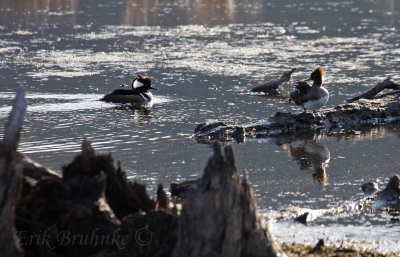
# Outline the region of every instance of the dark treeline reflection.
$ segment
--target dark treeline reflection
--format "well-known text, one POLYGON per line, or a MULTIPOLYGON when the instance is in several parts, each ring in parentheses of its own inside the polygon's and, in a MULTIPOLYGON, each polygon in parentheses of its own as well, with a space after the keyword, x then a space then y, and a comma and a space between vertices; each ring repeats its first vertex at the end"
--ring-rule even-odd
POLYGON ((45 21, 52 23, 63 20, 62 23, 77 24, 81 25, 88 22, 99 23, 106 21, 110 24, 120 24, 160 26, 166 25, 168 26, 188 24, 206 24, 210 25, 236 23, 277 22, 306 22, 312 20, 319 20, 328 24, 335 21, 343 15, 344 19, 340 18, 340 24, 353 17, 372 18, 371 15, 376 15, 394 20, 400 12, 400 3, 396 0, 389 0, 345 2, 341 1, 334 2, 328 2, 316 0, 308 1, 289 0, 281 1, 246 0, 199 0, 195 1, 181 0, 152 1, 142 0, 111 1, 101 0, 32 0, 28 1, 18 0, 0 0, 2 14, 0 19, 4 25, 11 22, 15 25, 30 25, 39 24, 45 21), (333 18, 326 14, 336 14, 333 18), (64 16, 61 20, 60 16, 64 16))

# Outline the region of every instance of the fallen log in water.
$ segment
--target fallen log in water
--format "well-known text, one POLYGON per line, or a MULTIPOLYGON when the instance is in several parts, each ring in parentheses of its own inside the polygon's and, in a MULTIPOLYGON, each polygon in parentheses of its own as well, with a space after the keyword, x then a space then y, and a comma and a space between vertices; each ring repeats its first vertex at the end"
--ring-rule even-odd
POLYGON ((262 93, 270 95, 277 94, 279 94, 278 93, 277 89, 282 85, 289 82, 290 81, 292 77, 292 73, 297 69, 295 68, 294 68, 289 71, 284 73, 278 78, 269 81, 265 83, 255 87, 251 89, 251 92, 262 93))
MULTIPOLYGON (((393 122, 400 119, 400 92, 393 92, 370 99, 360 99, 356 102, 342 104, 332 108, 323 109, 319 111, 318 116, 311 113, 295 113, 297 114, 279 112, 274 115, 263 122, 241 125, 233 125, 228 122, 223 122, 203 123, 196 126, 194 137, 201 142, 224 141, 235 140, 241 142, 247 137, 252 138, 262 136, 274 136, 294 133, 301 130, 308 129, 320 129, 318 128, 328 129, 340 127, 345 127, 356 126, 364 124, 373 124, 393 122)), ((382 84, 387 88, 392 88, 398 84, 391 79, 387 79, 376 86, 380 89, 382 84)))

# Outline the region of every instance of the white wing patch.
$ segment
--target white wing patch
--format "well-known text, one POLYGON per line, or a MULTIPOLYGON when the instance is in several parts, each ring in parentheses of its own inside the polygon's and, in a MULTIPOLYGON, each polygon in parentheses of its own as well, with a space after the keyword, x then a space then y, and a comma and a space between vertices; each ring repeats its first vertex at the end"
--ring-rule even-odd
POLYGON ((134 89, 135 88, 139 88, 143 86, 145 84, 141 82, 140 82, 136 79, 133 84, 134 89))
POLYGON ((151 93, 149 92, 144 92, 146 93, 141 93, 139 94, 140 96, 143 100, 144 101, 152 101, 153 98, 151 93))

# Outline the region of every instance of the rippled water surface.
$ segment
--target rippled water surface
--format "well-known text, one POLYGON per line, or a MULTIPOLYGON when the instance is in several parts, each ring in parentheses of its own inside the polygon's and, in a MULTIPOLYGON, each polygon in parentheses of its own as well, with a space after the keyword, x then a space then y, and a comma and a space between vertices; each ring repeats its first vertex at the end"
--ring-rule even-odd
MULTIPOLYGON (((0 1, 0 119, 4 125, 18 83, 25 84, 29 105, 19 150, 36 160, 56 170, 80 151, 80 143, 85 136, 98 151, 112 151, 114 158, 120 160, 129 177, 146 183, 150 193, 154 194, 157 183, 168 184, 200 176, 211 151, 210 145, 198 143, 191 138, 196 124, 212 120, 226 120, 239 123, 258 122, 280 111, 302 111, 280 97, 258 96, 248 92, 252 87, 276 77, 295 66, 294 80, 305 79, 316 66, 323 66, 327 72, 326 85, 331 95, 328 106, 340 105, 346 98, 365 90, 390 74, 399 81, 400 53, 400 5, 396 0, 324 1, 287 0, 283 1, 163 1, 153 4, 147 1, 80 1, 76 0, 54 1, 0 1), (152 107, 133 110, 97 101, 105 94, 130 81, 138 73, 149 75, 157 89, 152 107)), ((399 172, 400 123, 385 126, 358 128, 348 133, 343 131, 306 133, 284 138, 252 139, 240 144, 234 143, 238 166, 247 168, 263 214, 291 206, 315 209, 327 209, 344 204, 349 206, 362 197, 361 185, 368 181, 377 181, 382 188, 391 176, 399 172)), ((282 241, 303 241, 314 243, 314 238, 347 239, 374 244, 382 250, 400 250, 399 242, 393 235, 400 235, 399 221, 396 216, 385 211, 367 212, 343 211, 318 217, 308 225, 302 234, 296 233, 300 226, 277 222, 271 225, 272 232, 282 241)), ((290 92, 293 84, 283 86, 282 93, 290 92)))

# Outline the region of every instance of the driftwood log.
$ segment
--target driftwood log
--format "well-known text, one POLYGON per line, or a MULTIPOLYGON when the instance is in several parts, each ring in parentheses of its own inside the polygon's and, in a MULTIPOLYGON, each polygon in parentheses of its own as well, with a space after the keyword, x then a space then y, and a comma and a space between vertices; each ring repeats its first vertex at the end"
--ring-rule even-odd
POLYGON ((27 105, 25 98, 25 93, 23 87, 19 86, 13 103, 13 107, 7 123, 5 129, 3 140, 0 145, 0 232, 0 252, 2 256, 7 256, 12 257, 23 256, 23 252, 19 244, 15 227, 15 215, 14 210, 20 195, 20 191, 22 183, 21 166, 17 164, 17 156, 16 151, 20 137, 20 135, 27 105))
POLYGON ((174 253, 174 257, 221 256, 231 257, 238 256, 283 256, 283 253, 270 234, 267 228, 257 213, 256 199, 247 179, 247 172, 245 171, 244 178, 240 179, 236 166, 232 146, 225 147, 225 156, 223 156, 219 145, 214 143, 214 155, 209 160, 203 176, 191 191, 183 207, 180 219, 178 241, 174 253))
POLYGON ((379 82, 376 86, 365 92, 353 98, 345 100, 349 103, 351 102, 354 102, 360 99, 371 99, 377 95, 377 94, 386 89, 400 90, 400 84, 396 83, 391 76, 390 76, 381 82, 379 82))
POLYGON ((262 93, 269 95, 278 94, 278 88, 285 83, 287 83, 291 80, 292 76, 292 73, 297 69, 295 68, 294 68, 289 71, 284 73, 278 78, 269 81, 265 83, 255 87, 251 89, 251 92, 262 93))
MULTIPOLYGON (((248 138, 272 136, 282 135, 295 133, 302 130, 313 129, 330 129, 340 127, 348 127, 357 126, 365 124, 372 124, 387 123, 400 120, 400 91, 398 91, 374 97, 373 99, 363 99, 360 95, 357 102, 347 103, 331 108, 320 110, 318 116, 311 113, 295 113, 297 114, 279 112, 274 115, 263 122, 241 125, 233 125, 228 122, 223 122, 203 123, 196 126, 194 136, 198 141, 207 143, 215 141, 225 141, 234 140, 241 142, 248 138)), ((386 79, 375 87, 372 91, 376 93, 380 92, 382 87, 391 89, 395 88, 399 85, 391 79, 386 79)), ((372 93, 367 93, 362 95, 370 97, 372 93)))

